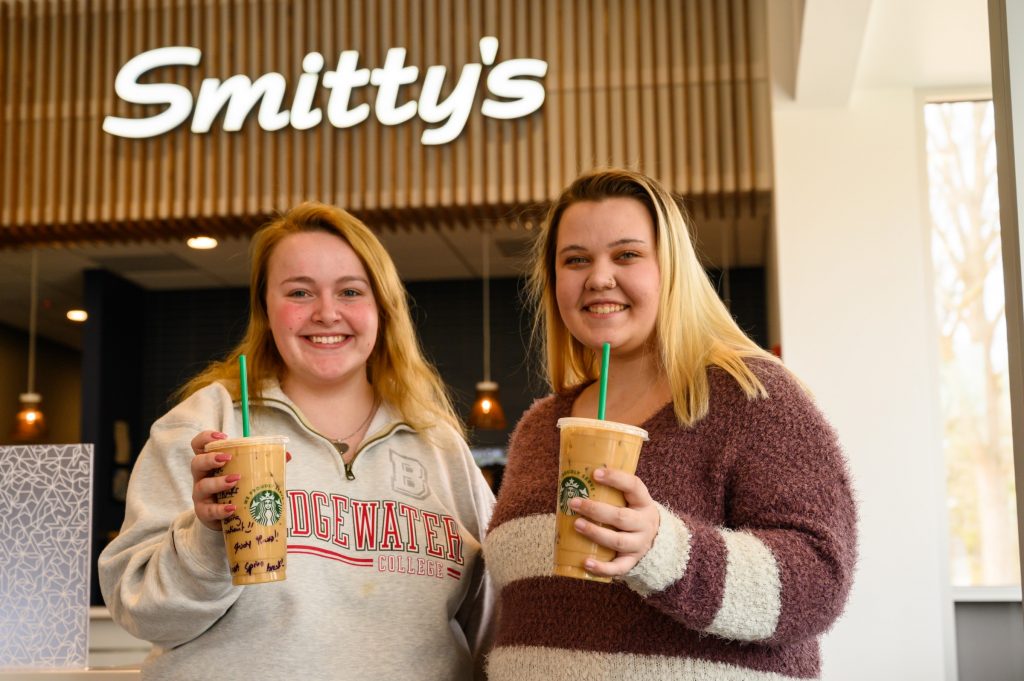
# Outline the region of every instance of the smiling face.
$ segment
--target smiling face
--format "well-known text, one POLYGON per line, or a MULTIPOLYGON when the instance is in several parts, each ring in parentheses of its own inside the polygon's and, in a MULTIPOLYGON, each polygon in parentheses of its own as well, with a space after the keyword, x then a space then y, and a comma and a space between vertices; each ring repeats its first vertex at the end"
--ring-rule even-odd
POLYGON ((610 342, 613 354, 622 356, 637 352, 655 341, 655 326, 658 308, 660 281, 654 224, 645 206, 635 199, 615 197, 596 201, 584 201, 573 204, 565 210, 558 225, 554 265, 556 297, 560 315, 570 333, 585 346, 597 350, 605 342, 610 342))
POLYGON ((369 277, 362 262, 346 241, 328 232, 312 231, 293 234, 282 239, 273 250, 268 262, 266 288, 266 302, 271 333, 286 368, 284 381, 289 384, 314 389, 351 380, 366 380, 366 363, 373 350, 378 333, 379 315, 369 277))

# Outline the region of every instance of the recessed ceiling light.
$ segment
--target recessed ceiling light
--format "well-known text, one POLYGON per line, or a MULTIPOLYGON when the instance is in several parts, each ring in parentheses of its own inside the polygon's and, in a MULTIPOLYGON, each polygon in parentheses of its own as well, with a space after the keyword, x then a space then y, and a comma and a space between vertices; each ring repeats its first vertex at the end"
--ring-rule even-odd
POLYGON ((80 309, 73 309, 67 311, 66 316, 69 320, 76 322, 83 322, 88 319, 88 315, 87 311, 80 309))
POLYGON ((214 238, 206 236, 191 237, 187 241, 187 245, 193 249, 202 250, 207 250, 215 248, 218 244, 218 241, 214 238))

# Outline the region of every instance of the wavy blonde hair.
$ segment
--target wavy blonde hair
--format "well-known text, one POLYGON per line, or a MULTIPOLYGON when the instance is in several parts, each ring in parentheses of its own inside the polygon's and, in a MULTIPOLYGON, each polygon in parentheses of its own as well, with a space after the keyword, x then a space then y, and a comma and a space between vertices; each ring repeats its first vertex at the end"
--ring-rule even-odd
POLYGON ((677 422, 690 427, 708 414, 709 404, 708 366, 719 366, 731 375, 750 399, 768 396, 765 387, 743 360, 754 358, 780 363, 779 359, 758 346, 740 329, 716 293, 699 262, 689 235, 687 216, 678 201, 656 181, 640 173, 619 169, 599 169, 583 174, 561 193, 549 210, 534 244, 532 269, 529 277, 528 294, 535 311, 534 337, 544 350, 549 386, 558 392, 599 378, 599 355, 573 337, 559 315, 556 294, 556 249, 559 224, 568 206, 581 202, 596 202, 611 198, 630 198, 645 206, 654 225, 661 282, 656 327, 658 354, 670 385, 677 422))
POLYGON ((254 235, 251 245, 250 314, 246 332, 241 342, 224 360, 212 363, 179 390, 179 397, 185 397, 213 382, 222 382, 235 400, 239 398, 238 357, 246 354, 249 373, 250 395, 259 400, 262 381, 272 378, 281 381, 287 369, 276 346, 270 329, 266 299, 267 277, 270 258, 279 243, 292 234, 321 231, 340 237, 354 250, 368 273, 379 316, 378 335, 367 363, 367 374, 376 396, 396 409, 409 424, 418 429, 428 429, 439 423, 447 423, 462 435, 462 425, 455 413, 447 390, 437 371, 424 357, 412 322, 406 293, 393 262, 382 244, 360 220, 340 208, 316 202, 305 202, 273 220, 254 235))

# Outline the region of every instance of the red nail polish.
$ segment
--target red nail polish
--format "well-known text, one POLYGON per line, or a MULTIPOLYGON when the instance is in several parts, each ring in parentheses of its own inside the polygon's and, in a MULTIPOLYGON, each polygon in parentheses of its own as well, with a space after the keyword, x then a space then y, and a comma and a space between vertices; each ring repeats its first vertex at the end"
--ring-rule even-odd
POLYGON ((227 435, 225 433, 221 432, 213 432, 211 435, 212 438, 218 440, 227 439, 227 435))

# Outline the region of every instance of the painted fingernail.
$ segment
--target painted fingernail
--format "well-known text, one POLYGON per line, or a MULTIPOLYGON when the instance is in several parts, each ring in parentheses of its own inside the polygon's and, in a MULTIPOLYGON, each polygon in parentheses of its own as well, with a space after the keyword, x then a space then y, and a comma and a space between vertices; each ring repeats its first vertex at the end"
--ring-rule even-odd
POLYGON ((227 435, 225 433, 217 431, 218 432, 213 432, 211 435, 212 438, 218 440, 227 439, 227 435))
POLYGON ((229 504, 224 506, 224 508, 225 512, 229 514, 234 513, 235 509, 236 511, 236 506, 232 504, 229 504))
POLYGON ((239 481, 243 477, 239 474, 231 474, 225 477, 225 481, 229 483, 233 483, 239 481))
POLYGON ((219 454, 215 456, 215 461, 222 463, 226 462, 231 460, 231 454, 219 454))
POLYGON ((292 455, 289 453, 291 452, 286 452, 286 463, 291 461, 292 459, 292 455))

